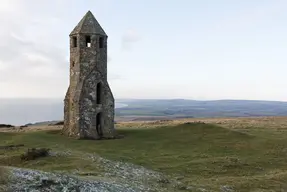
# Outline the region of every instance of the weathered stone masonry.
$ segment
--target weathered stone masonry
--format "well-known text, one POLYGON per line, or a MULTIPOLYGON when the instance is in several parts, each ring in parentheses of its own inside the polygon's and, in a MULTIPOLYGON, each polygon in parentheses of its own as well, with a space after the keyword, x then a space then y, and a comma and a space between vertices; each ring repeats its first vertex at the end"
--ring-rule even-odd
POLYGON ((65 97, 64 104, 64 126, 62 131, 65 135, 78 138, 98 139, 102 137, 109 138, 115 136, 114 121, 114 98, 108 83, 107 80, 107 39, 108 37, 98 22, 89 10, 70 34, 70 84, 65 97))

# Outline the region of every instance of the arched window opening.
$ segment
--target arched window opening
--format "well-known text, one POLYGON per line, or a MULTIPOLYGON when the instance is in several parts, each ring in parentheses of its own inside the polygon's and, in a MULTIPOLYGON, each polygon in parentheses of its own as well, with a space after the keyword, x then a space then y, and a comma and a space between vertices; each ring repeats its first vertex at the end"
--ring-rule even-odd
POLYGON ((91 37, 90 36, 86 36, 85 38, 86 42, 85 45, 86 43, 86 47, 91 47, 91 37))
POLYGON ((99 137, 102 137, 103 136, 102 125, 102 113, 101 112, 97 114, 96 119, 96 130, 98 134, 99 137))
POLYGON ((77 47, 77 37, 72 37, 72 45, 73 47, 77 47))
POLYGON ((104 39, 105 38, 101 37, 99 39, 99 48, 104 48, 104 39))
POLYGON ((99 104, 103 103, 102 102, 102 86, 100 82, 97 84, 97 92, 96 90, 97 94, 96 103, 99 104))

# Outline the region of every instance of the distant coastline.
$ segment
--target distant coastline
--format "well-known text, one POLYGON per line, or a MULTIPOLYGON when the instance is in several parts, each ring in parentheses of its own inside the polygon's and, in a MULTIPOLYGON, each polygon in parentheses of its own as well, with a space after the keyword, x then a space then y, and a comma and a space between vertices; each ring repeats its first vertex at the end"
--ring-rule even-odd
POLYGON ((123 103, 119 103, 115 102, 115 108, 121 108, 129 106, 128 105, 123 103))
MULTIPOLYGON (((0 124, 9 124, 13 125, 18 126, 30 123, 43 122, 57 120, 61 120, 63 117, 63 102, 59 99, 27 99, 23 98, 17 99, 12 98, 10 99, 6 99, 0 98, 0 124)), ((115 109, 123 108, 129 105, 124 102, 119 102, 115 101, 115 109)))
MULTIPOLYGON (((168 118, 170 119, 186 117, 192 118, 217 117, 248 117, 271 116, 287 116, 287 102, 271 101, 241 100, 221 100, 203 101, 179 99, 117 99, 115 102, 115 117, 122 120, 147 119, 157 119, 168 118)), ((27 99, 23 98, 15 99, 0 99, 0 124, 23 125, 29 123, 41 122, 59 120, 63 119, 63 101, 60 99, 27 99)))

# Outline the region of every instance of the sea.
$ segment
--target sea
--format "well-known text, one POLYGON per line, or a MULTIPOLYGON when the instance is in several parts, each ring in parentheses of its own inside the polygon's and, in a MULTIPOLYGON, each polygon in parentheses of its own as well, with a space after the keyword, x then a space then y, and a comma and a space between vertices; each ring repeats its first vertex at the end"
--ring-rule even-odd
MULTIPOLYGON (((0 98, 0 124, 10 124, 18 126, 30 123, 34 123, 46 121, 63 120, 63 101, 60 99, 30 99, 32 98, 26 99, 13 99, 4 99, 0 98)), ((120 108, 128 106, 123 103, 115 102, 115 108, 120 108)))

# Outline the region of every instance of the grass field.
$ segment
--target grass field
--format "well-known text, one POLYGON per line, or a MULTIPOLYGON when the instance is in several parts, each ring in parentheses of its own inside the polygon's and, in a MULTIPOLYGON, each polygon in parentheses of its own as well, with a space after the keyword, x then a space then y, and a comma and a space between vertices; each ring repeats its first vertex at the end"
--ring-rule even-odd
POLYGON ((24 148, 18 150, 4 151, 0 149, 0 165, 17 166, 49 171, 63 170, 68 171, 79 169, 86 171, 100 172, 102 168, 79 158, 83 153, 96 153, 108 159, 134 163, 179 179, 186 185, 202 187, 214 191, 219 191, 220 187, 227 185, 232 187, 236 191, 276 191, 287 190, 287 117, 263 118, 195 119, 175 121, 140 122, 121 123, 117 124, 119 133, 125 135, 125 139, 99 141, 83 140, 74 140, 60 135, 58 130, 49 130, 14 132, 0 132, 0 145, 19 144, 25 144, 24 148), (72 151, 74 155, 70 157, 48 157, 24 163, 16 159, 27 147, 47 147, 54 151, 72 151), (206 122, 204 123, 186 123, 192 121, 206 122))

